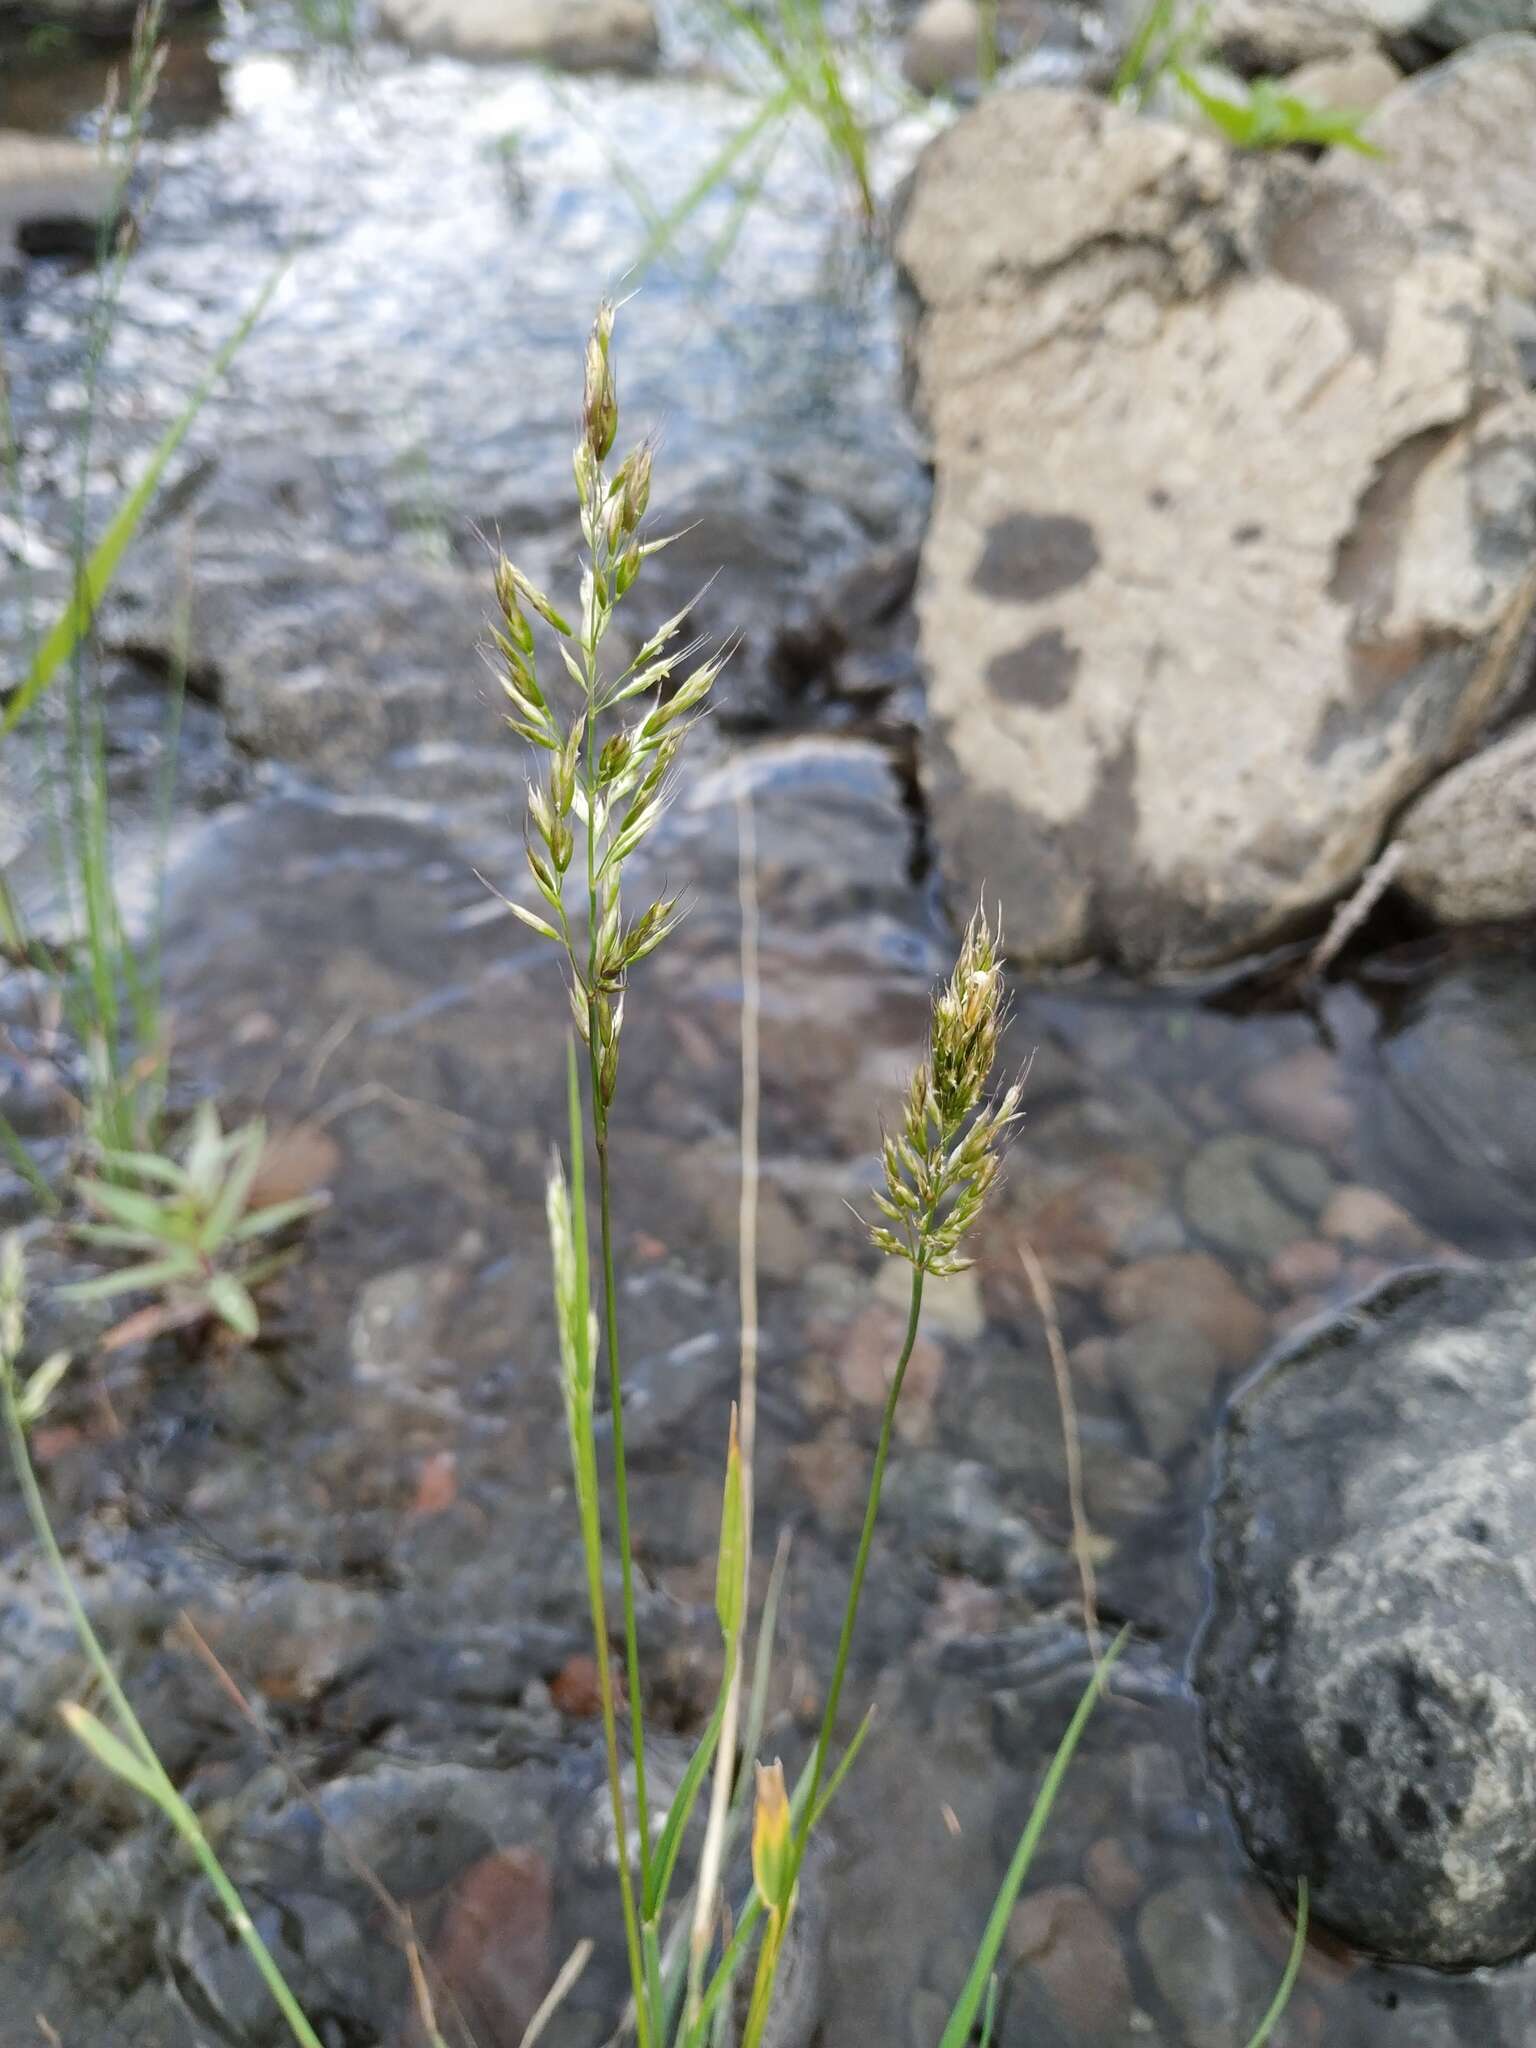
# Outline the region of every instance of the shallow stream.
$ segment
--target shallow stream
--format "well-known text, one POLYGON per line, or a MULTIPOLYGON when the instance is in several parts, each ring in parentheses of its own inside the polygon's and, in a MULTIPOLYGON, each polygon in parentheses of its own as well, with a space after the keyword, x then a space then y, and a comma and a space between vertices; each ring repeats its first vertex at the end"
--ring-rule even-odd
MULTIPOLYGON (((275 16, 253 16, 213 43, 181 39, 145 168, 156 189, 126 278, 86 474, 92 505, 107 504, 277 261, 292 259, 271 311, 196 428, 102 628, 125 864, 147 873, 168 677, 184 659, 191 682, 162 931, 179 1092, 306 1129, 336 1193, 251 1353, 161 1345, 107 1355, 77 1383, 37 1446, 61 1530, 168 1765, 209 1815, 328 2044, 412 2043, 407 1970, 376 1905, 177 1631, 187 1610, 344 1837, 410 1909, 480 2048, 513 2048, 550 1975, 583 1933, 601 1949, 545 2041, 558 2048, 606 2040, 620 1980, 544 1247, 543 1162, 562 1125, 561 992, 553 962, 476 881, 516 874, 522 767, 499 731, 476 646, 489 596, 484 535, 498 531, 541 581, 564 573, 577 352, 598 290, 622 278, 646 235, 628 188, 664 213, 744 115, 707 76, 605 81, 308 47, 275 16)), ((1202 1610, 1201 1519, 1220 1400, 1279 1335, 1402 1262, 1536 1251, 1536 970, 1528 946, 1403 938, 1305 1002, 1256 992, 1017 987, 1008 1053, 1030 1067, 1026 1122, 972 1273, 939 1291, 910 1376, 850 1693, 881 1711, 834 1822, 824 2042, 933 2047, 1037 1782, 1086 1677, 1056 1389, 1018 1244, 1040 1253, 1071 1354, 1102 1615, 1136 1638, 1071 1775, 1012 1936, 998 2039, 1014 2048, 1243 2048, 1280 1975, 1288 1923, 1244 1868, 1204 1769, 1184 1664, 1202 1610)), ((815 150, 788 141, 741 219, 722 194, 621 317, 621 393, 630 430, 661 426, 657 507, 693 532, 658 563, 645 603, 661 616, 718 562, 705 623, 745 634, 718 723, 646 864, 694 901, 684 932, 635 977, 615 1139, 643 1623, 663 1765, 713 1698, 713 1552, 725 1418, 736 1380, 740 1047, 738 799, 756 818, 763 960, 761 1565, 794 1532, 767 1747, 798 1759, 815 1723, 902 1300, 853 1217, 952 947, 910 770, 923 716, 907 604, 927 485, 902 399, 896 282, 815 150)), ((283 2037, 163 1835, 67 1746, 51 1708, 79 1685, 77 1657, 7 1489, 0 1509, 0 2048, 35 2048, 40 2012, 70 2048, 266 2048, 283 2037)), ((0 609, 10 646, 61 587, 77 473, 88 275, 49 259, 0 302, 28 522, 0 609)), ((1316 1942, 1278 2048, 1517 2048, 1536 2028, 1536 1973, 1452 1980, 1374 1966, 1316 1942)), ((0 993, 0 1104, 61 1150, 38 990, 17 974, 0 993)), ((54 60, 0 80, 0 123, 59 129, 98 96, 99 66, 54 60)), ((8 764, 0 847, 40 916, 53 892, 40 771, 8 764)), ((39 1243, 36 1348, 79 1333, 45 1297, 64 1254, 39 1243)))

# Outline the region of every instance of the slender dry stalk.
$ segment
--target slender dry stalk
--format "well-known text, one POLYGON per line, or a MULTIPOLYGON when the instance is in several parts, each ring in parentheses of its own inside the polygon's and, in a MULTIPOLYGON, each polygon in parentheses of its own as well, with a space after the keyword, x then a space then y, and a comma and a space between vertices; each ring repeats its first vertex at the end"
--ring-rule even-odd
POLYGON ((1395 841, 1386 848, 1366 870, 1354 891, 1337 908, 1324 935, 1308 959, 1306 972, 1310 978, 1317 978, 1326 972, 1343 948, 1365 922, 1394 879, 1405 858, 1403 844, 1395 841))
MULTIPOLYGON (((741 1178, 739 1212, 740 1331, 739 1426, 742 1515, 742 1613, 746 1611, 752 1550, 753 1496, 758 1349, 757 1241, 760 1168, 760 1023, 761 999, 755 821, 750 789, 743 785, 737 791, 738 877, 741 929, 741 1178)), ((688 2020, 697 2020, 705 1964, 718 1910, 729 1811, 734 1781, 743 1682, 744 1630, 738 1630, 727 1652, 732 1661, 695 1898, 689 1973, 688 2020)))
POLYGON ((1062 1425, 1073 1549, 1078 1569, 1086 1635, 1096 1669, 1100 1659, 1096 1577, 1093 1555, 1093 1537, 1086 1510, 1079 1424, 1069 1366, 1053 1292, 1043 1265, 1028 1239, 1020 1239, 1018 1250, 1047 1337, 1062 1425))
POLYGON ((529 2023, 521 2039, 520 2048, 534 2048, 587 1966, 595 1947, 592 1939, 584 1938, 576 1944, 529 2023))

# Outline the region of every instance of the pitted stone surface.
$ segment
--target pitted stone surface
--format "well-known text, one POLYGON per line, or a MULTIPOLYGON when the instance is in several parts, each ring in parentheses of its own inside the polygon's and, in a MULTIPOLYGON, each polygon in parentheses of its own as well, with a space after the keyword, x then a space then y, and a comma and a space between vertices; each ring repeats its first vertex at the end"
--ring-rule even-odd
POLYGON ((1205 966, 1270 942, 1353 884, 1400 806, 1469 745, 1510 694, 1515 643, 1530 610, 1536 517, 1536 421, 1496 315, 1499 282, 1475 247, 1410 221, 1387 193, 1294 163, 1240 157, 1216 140, 1072 93, 1029 90, 994 94, 929 147, 900 227, 899 253, 923 307, 914 340, 919 399, 932 434, 937 484, 918 597, 934 727, 925 773, 943 859, 960 898, 984 883, 1010 904, 1009 939, 1022 958, 1047 965, 1107 957, 1146 972, 1205 966))
POLYGON ((1393 1959, 1455 1969, 1507 1959, 1536 1943, 1536 1261, 1477 1269, 1422 1268, 1400 1276, 1282 1354, 1235 1402, 1225 1429, 1225 1470, 1210 1522, 1215 1604, 1196 1660, 1212 1755, 1251 1854, 1282 1885, 1307 1877, 1320 1918, 1362 1948, 1393 1959))

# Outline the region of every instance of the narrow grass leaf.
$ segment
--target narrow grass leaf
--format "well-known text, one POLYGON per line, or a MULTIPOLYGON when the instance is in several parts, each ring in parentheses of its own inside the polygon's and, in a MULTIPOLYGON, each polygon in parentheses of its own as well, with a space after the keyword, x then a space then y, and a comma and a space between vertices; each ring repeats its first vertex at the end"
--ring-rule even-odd
POLYGON ((130 1174, 140 1179, 156 1181, 176 1192, 187 1192, 190 1185, 186 1172, 176 1161, 160 1154, 105 1148, 99 1155, 101 1166, 110 1172, 130 1174))
POLYGON ((1309 1917, 1309 1887, 1306 1878, 1300 1878, 1297 1884, 1297 1900, 1294 1932, 1286 1968, 1274 1999, 1260 2024, 1248 2043, 1246 2048, 1264 2048, 1287 2008, 1300 1973, 1306 1949, 1309 1917))
POLYGON ((223 1242, 233 1245, 241 1244, 284 1228, 289 1224, 320 1212, 329 1206, 328 1196, 317 1193, 280 1202, 252 1211, 235 1222, 225 1235, 223 1242))
POLYGON ((69 1351, 59 1351, 52 1354, 34 1371, 17 1397, 17 1409, 23 1426, 30 1428, 43 1416, 52 1397, 63 1380, 72 1361, 69 1351))
POLYGON ((229 338, 221 347, 186 407, 159 442, 141 479, 120 506, 87 561, 70 602, 38 648, 22 682, 0 716, 0 741, 9 735, 66 664, 85 635, 170 462, 206 402, 264 312, 287 268, 286 259, 272 274, 229 338))
POLYGON ((866 1713, 835 1770, 818 1797, 811 1824, 813 1830, 821 1821, 854 1763, 869 1733, 875 1719, 875 1710, 872 1706, 866 1713))
POLYGON ((980 2048, 991 2048, 995 2026, 998 1989, 998 1978, 995 1970, 989 1978, 985 2006, 983 2014, 980 2048))
POLYGON ((221 1273, 213 1276, 207 1283, 207 1298, 212 1308, 225 1323, 239 1335, 249 1341, 254 1339, 259 1331, 259 1312, 248 1289, 230 1274, 221 1273))
POLYGON ((1123 1630, 1106 1652, 1084 1694, 1053 1757, 999 1892, 969 1975, 942 2036, 939 2048, 965 2048, 970 2041, 1005 1935, 1009 1920, 1076 1748, 1103 1691, 1106 1678, 1129 1638, 1129 1628, 1123 1630))
POLYGON ((204 1221, 201 1238, 204 1251, 214 1250, 224 1243, 244 1213, 248 1197, 261 1164, 266 1145, 266 1127, 259 1119, 246 1126, 231 1143, 223 1180, 204 1221))
POLYGON ((106 1768, 163 1809, 160 1783, 140 1759, 94 1715, 78 1704, 64 1702, 59 1709, 60 1716, 76 1739, 106 1768))
POLYGON ((83 1183, 80 1191, 89 1205, 119 1224, 148 1234, 158 1243, 164 1243, 171 1234, 169 1227, 170 1213, 164 1205, 148 1194, 99 1182, 83 1183))
POLYGON ((164 1242, 158 1235, 121 1226, 94 1224, 71 1225, 70 1235, 84 1242, 112 1249, 146 1251, 158 1251, 164 1242))
POLYGON ((148 1291, 181 1281, 196 1280, 201 1270, 192 1255, 184 1254, 139 1264, 86 1282, 72 1283, 57 1290, 60 1298, 77 1302, 108 1300, 125 1293, 148 1291))
POLYGON ((734 1646, 742 1625, 745 1597, 746 1571, 743 1478, 736 1405, 731 1408, 729 1440, 716 1573, 716 1613, 728 1651, 734 1646))
POLYGON ((718 1745, 725 1709, 725 1689, 722 1685, 711 1719, 690 1760, 659 1835, 652 1867, 650 1890, 644 1909, 647 1919, 656 1920, 664 1909, 685 1831, 718 1745))
POLYGON ((0 1147, 29 1186, 43 1208, 50 1214, 56 1214, 62 1206, 59 1199, 31 1157, 20 1137, 6 1118, 0 1114, 0 1147))

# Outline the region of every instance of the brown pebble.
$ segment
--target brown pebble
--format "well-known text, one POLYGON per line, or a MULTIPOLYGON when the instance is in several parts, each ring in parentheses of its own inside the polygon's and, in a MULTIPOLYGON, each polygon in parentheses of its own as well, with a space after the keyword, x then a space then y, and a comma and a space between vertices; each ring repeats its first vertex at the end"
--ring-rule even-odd
POLYGON ((442 1450, 434 1453, 425 1459, 419 1472, 415 1494, 410 1507, 410 1515, 419 1518, 429 1517, 443 1512, 454 1504, 457 1497, 456 1456, 450 1451, 442 1450))
POLYGON ((1301 1048, 1252 1074, 1242 1089, 1245 1105, 1272 1131, 1285 1138, 1326 1151, 1335 1151, 1351 1137, 1355 1121, 1354 1108, 1343 1086, 1339 1059, 1319 1046, 1301 1048))
MULTIPOLYGON (((488 1856, 471 1867, 454 1885, 430 1953, 435 1979, 453 2002, 449 2009, 473 2012, 480 2039, 521 2040, 547 1990, 553 1974, 553 1880, 547 1860, 532 1847, 513 1847, 488 1856)), ((414 2004, 398 2038, 410 2048, 422 2048, 425 2036, 414 2004)))
MULTIPOLYGON (((858 1316, 845 1333, 838 1361, 838 1377, 846 1395, 860 1406, 875 1411, 883 1407, 904 1338, 906 1317, 883 1303, 873 1303, 858 1316)), ((944 1373, 944 1352, 931 1338, 919 1336, 910 1355, 896 1417, 896 1435, 907 1441, 922 1442, 931 1431, 934 1404, 944 1373)))
POLYGON ((1287 1334, 1330 1312, 1334 1305, 1325 1294, 1304 1294, 1296 1297, 1277 1311, 1271 1321, 1276 1336, 1287 1334))
POLYGON ((1313 1293, 1326 1288, 1339 1276, 1343 1263, 1342 1256, 1336 1246, 1319 1239, 1298 1239, 1277 1252, 1271 1260, 1268 1271, 1269 1280, 1276 1289, 1288 1295, 1313 1293))
POLYGON ((1243 1365, 1255 1356, 1265 1339, 1268 1321, 1259 1306, 1247 1296, 1215 1258, 1205 1253, 1186 1253, 1145 1259, 1120 1269, 1109 1278, 1103 1293, 1104 1306, 1113 1321, 1126 1326, 1152 1321, 1196 1330, 1206 1337, 1227 1365, 1243 1365))
POLYGON ((1061 2016, 1071 2028, 1089 2038, 1119 2038, 1129 2020, 1133 2002, 1130 1981, 1116 1932, 1099 1904, 1084 1888, 1073 1885, 1056 1885, 1030 1894, 1020 1901, 1010 1920, 1007 1941, 1009 1952, 1041 1981, 1061 2016))
POLYGON ((1431 1241, 1414 1219, 1397 1203, 1380 1191, 1351 1183, 1335 1190, 1320 1218, 1319 1227, 1323 1237, 1381 1255, 1410 1258, 1424 1256, 1431 1241))
POLYGON ((601 1711, 602 1697, 598 1668, 595 1658, 590 1653, 577 1653, 568 1659, 549 1684, 550 1697, 561 1712, 573 1719, 595 1719, 601 1711))
POLYGON ((269 1135, 246 1202, 250 1210, 315 1194, 333 1180, 342 1161, 337 1143, 318 1123, 300 1123, 269 1135))
POLYGON ((1091 1844, 1083 1857, 1084 1871, 1092 1891, 1106 1909, 1115 1915, 1126 1912, 1137 1903, 1144 1890, 1144 1881, 1122 1842, 1116 1837, 1103 1837, 1091 1844))
POLYGON ((865 1495, 868 1481, 868 1454, 849 1438, 832 1434, 789 1448, 785 1461, 820 1516, 829 1522, 840 1523, 848 1519, 865 1495))

